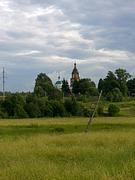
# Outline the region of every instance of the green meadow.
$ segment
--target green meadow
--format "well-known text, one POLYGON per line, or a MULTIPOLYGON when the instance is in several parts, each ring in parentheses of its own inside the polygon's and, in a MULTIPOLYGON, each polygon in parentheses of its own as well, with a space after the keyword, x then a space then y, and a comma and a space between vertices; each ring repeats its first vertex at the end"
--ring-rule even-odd
POLYGON ((0 180, 73 180, 135 180, 135 118, 131 117, 119 117, 115 118, 103 117, 101 118, 95 118, 90 128, 88 133, 84 133, 88 119, 89 118, 55 118, 16 120, 0 120, 0 180))

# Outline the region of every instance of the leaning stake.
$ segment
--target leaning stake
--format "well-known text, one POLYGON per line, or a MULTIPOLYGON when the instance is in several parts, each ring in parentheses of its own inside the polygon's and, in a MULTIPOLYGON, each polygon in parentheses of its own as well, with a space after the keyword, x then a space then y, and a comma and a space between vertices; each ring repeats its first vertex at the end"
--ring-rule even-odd
POLYGON ((97 103, 93 112, 89 119, 88 123, 86 127, 85 132, 88 132, 88 130, 91 124, 94 117, 99 104, 102 94, 102 89, 99 95, 97 103))

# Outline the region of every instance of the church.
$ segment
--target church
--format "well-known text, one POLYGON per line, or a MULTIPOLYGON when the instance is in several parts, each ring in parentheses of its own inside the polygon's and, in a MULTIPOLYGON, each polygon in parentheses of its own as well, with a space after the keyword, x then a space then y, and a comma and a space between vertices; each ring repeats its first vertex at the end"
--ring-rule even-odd
POLYGON ((79 72, 76 66, 76 63, 74 63, 74 67, 72 72, 72 76, 70 80, 70 86, 72 87, 74 81, 79 81, 80 80, 79 73, 79 72))
MULTIPOLYGON (((80 79, 79 72, 76 66, 76 63, 74 63, 74 67, 71 75, 70 84, 70 88, 72 89, 73 82, 75 81, 79 81, 80 79)), ((60 76, 58 76, 58 79, 56 83, 55 82, 55 86, 59 89, 63 88, 62 87, 62 80, 60 80, 60 76)))

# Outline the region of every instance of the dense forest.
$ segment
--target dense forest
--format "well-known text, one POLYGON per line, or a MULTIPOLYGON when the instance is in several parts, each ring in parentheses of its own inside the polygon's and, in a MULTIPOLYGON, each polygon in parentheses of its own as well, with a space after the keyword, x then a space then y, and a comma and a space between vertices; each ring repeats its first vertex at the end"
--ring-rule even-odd
POLYGON ((57 88, 53 84, 51 80, 45 73, 41 73, 37 75, 35 82, 35 86, 33 92, 23 93, 9 93, 11 92, 6 93, 5 99, 1 98, 0 103, 0 118, 23 118, 50 117, 54 117, 58 116, 62 117, 69 116, 90 116, 93 111, 94 106, 96 102, 100 92, 102 89, 102 99, 97 111, 96 115, 105 116, 104 109, 104 102, 108 102, 112 103, 108 107, 108 115, 113 116, 119 112, 119 108, 112 104, 114 102, 118 102, 123 101, 126 99, 130 99, 134 98, 135 94, 135 79, 124 69, 117 69, 115 72, 109 71, 104 79, 100 79, 97 88, 95 83, 90 79, 80 79, 80 81, 74 81, 72 87, 72 91, 70 87, 67 80, 63 79, 61 91, 57 88), (110 111, 114 111, 114 115, 112 112, 110 111))

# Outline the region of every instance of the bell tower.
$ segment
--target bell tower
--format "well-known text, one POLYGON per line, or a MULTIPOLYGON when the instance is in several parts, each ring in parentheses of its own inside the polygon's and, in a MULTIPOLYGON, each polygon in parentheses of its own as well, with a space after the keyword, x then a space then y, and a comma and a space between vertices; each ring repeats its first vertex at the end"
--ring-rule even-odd
POLYGON ((76 62, 75 61, 74 66, 72 73, 72 76, 70 82, 71 87, 72 86, 74 81, 79 81, 80 80, 79 73, 76 66, 76 62))

